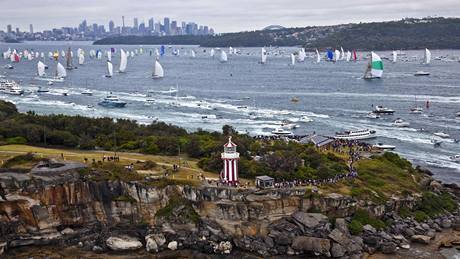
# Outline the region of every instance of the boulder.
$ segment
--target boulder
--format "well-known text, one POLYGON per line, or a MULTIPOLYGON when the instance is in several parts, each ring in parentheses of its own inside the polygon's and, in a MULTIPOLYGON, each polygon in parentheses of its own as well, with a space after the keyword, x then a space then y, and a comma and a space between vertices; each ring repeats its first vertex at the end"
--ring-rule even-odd
POLYGON ((431 239, 429 236, 421 235, 415 235, 411 237, 411 241, 414 242, 422 244, 429 244, 431 239))
POLYGON ((169 242, 167 247, 171 250, 177 250, 178 246, 178 245, 177 241, 173 241, 169 242))
POLYGON ((391 242, 386 242, 381 244, 381 249, 382 253, 387 254, 393 254, 395 253, 397 249, 397 245, 395 243, 391 242))
POLYGON ((297 236, 293 241, 292 247, 294 250, 308 252, 313 252, 322 254, 328 256, 330 256, 330 252, 329 252, 331 248, 330 240, 328 239, 312 237, 302 236, 297 236))
POLYGON ((100 253, 103 252, 103 248, 99 246, 93 246, 92 249, 92 251, 96 253, 100 253))
POLYGON ((336 257, 335 258, 344 256, 346 252, 346 249, 341 245, 337 243, 333 243, 332 245, 331 252, 332 257, 336 257))
POLYGON ((8 242, 0 242, 0 255, 1 255, 6 251, 7 243, 8 242))
POLYGON ((327 236, 344 247, 350 247, 352 244, 352 242, 350 238, 348 237, 343 233, 337 229, 335 229, 327 236))
POLYGON ((453 227, 452 226, 452 221, 449 219, 443 219, 441 222, 441 224, 442 228, 446 228, 445 229, 453 227))
POLYGON ((159 251, 159 247, 152 235, 149 235, 145 237, 146 245, 146 251, 149 252, 157 252, 159 251))
POLYGON ((307 228, 314 228, 320 224, 320 223, 324 223, 328 222, 328 218, 324 215, 319 213, 307 213, 299 211, 292 215, 293 219, 295 220, 307 228))
POLYGON ((348 236, 350 235, 347 222, 342 218, 336 218, 335 223, 335 228, 337 229, 348 236))
POLYGON ((76 232, 72 229, 70 228, 66 228, 62 230, 61 233, 63 235, 70 235, 76 232))
POLYGON ((272 238, 268 236, 264 238, 264 243, 268 246, 266 247, 273 248, 274 246, 274 242, 272 238))
POLYGON ((405 228, 403 231, 403 234, 407 237, 411 237, 415 235, 415 231, 413 229, 409 228, 405 228))
POLYGON ((143 246, 141 242, 136 238, 127 236, 112 236, 107 239, 106 242, 107 247, 114 251, 121 251, 136 250, 142 247, 143 246))
POLYGON ((363 231, 365 231, 371 233, 376 233, 377 231, 374 227, 368 224, 367 224, 363 226, 363 231))

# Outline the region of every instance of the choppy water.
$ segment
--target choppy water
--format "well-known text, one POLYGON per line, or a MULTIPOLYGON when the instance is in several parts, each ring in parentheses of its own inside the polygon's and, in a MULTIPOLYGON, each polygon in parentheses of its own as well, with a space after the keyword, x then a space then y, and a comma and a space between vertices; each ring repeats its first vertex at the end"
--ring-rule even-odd
MULTIPOLYGON (((68 73, 66 82, 49 87, 50 93, 36 94, 37 85, 46 86, 45 82, 34 80, 37 60, 19 62, 12 71, 2 68, 8 61, 0 60, 0 71, 12 79, 21 80, 21 84, 29 93, 22 97, 0 94, 0 98, 13 101, 21 111, 33 110, 44 114, 59 113, 134 119, 142 123, 148 123, 156 119, 181 126, 191 130, 199 128, 219 131, 224 124, 232 124, 238 131, 254 134, 269 134, 283 118, 296 121, 303 116, 311 118, 312 122, 295 122, 301 126, 293 131, 299 135, 314 132, 331 135, 338 131, 356 128, 371 128, 377 130, 379 138, 371 141, 395 145, 398 152, 416 163, 428 166, 437 172, 436 177, 444 181, 460 183, 460 165, 451 161, 448 156, 460 153, 460 144, 454 143, 453 138, 460 139, 460 119, 454 116, 460 109, 460 62, 450 60, 460 56, 460 51, 448 50, 432 50, 433 58, 447 55, 449 60, 435 60, 429 65, 421 65, 422 51, 406 51, 409 61, 393 63, 384 59, 385 71, 383 80, 366 81, 361 79, 367 61, 332 63, 328 62, 314 63, 312 57, 292 67, 288 66, 290 54, 298 49, 292 48, 271 49, 267 64, 259 65, 260 48, 243 48, 240 55, 229 55, 228 63, 220 64, 217 59, 209 57, 209 49, 187 46, 181 48, 181 56, 173 56, 171 48, 160 61, 165 69, 165 79, 154 80, 150 77, 154 59, 149 53, 153 46, 144 46, 144 54, 129 59, 127 73, 121 74, 116 73, 112 79, 105 78, 106 68, 105 58, 98 60, 86 58, 86 64, 68 73), (128 103, 125 109, 108 109, 96 105, 110 90, 128 103), (397 110, 395 115, 375 120, 366 118, 366 114, 372 110, 372 105, 382 105, 397 110), (438 149, 432 146, 431 139, 439 139, 431 133, 443 131, 451 135, 438 149), (416 95, 420 107, 429 99, 431 108, 418 115, 409 113, 414 104, 416 95), (400 117, 412 124, 409 128, 397 128, 391 125, 393 120, 400 117), (416 77, 412 74, 419 70, 432 72, 430 77, 416 77), (179 93, 177 97, 163 92, 179 85, 179 93), (95 95, 87 97, 80 94, 86 89, 91 89, 95 95), (197 53, 197 57, 193 59, 188 55, 192 47, 197 53), (301 100, 297 103, 290 102, 294 95, 301 100), (147 91, 156 91, 152 97, 146 97, 147 91), (155 99, 155 103, 147 103, 146 99, 155 99), (70 92, 68 97, 61 95, 65 91, 70 92), (420 127, 427 131, 420 132, 420 127)), ((0 50, 5 51, 10 47, 22 50, 27 48, 45 52, 66 49, 70 45, 75 53, 79 46, 88 54, 90 49, 108 50, 109 46, 92 46, 88 43, 58 43, 1 44, 0 50)), ((46 64, 50 66, 49 73, 53 73, 55 66, 54 61, 46 59, 46 64)), ((119 53, 112 58, 116 71, 119 63, 119 53)), ((133 50, 141 46, 122 46, 126 50, 133 50)), ((378 52, 382 56, 390 57, 390 52, 378 52)))

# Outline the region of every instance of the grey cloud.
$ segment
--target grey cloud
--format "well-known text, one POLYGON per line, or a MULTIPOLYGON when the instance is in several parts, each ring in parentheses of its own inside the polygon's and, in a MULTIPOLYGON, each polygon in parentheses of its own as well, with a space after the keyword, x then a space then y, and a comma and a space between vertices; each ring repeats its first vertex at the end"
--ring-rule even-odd
POLYGON ((338 0, 334 1, 290 0, 167 0, 160 1, 117 0, 14 0, 0 0, 1 27, 3 31, 8 23, 26 30, 31 22, 37 30, 48 29, 54 27, 75 26, 85 18, 90 23, 107 24, 112 18, 117 24, 121 24, 121 16, 125 15, 128 24, 132 24, 132 18, 137 17, 141 20, 147 21, 150 17, 161 19, 166 16, 182 21, 193 21, 213 27, 219 32, 237 31, 259 29, 271 24, 278 24, 289 27, 300 27, 312 25, 328 25, 340 23, 377 21, 399 19, 405 17, 422 17, 430 15, 447 16, 457 16, 460 9, 460 1, 456 0, 372 0, 338 0))

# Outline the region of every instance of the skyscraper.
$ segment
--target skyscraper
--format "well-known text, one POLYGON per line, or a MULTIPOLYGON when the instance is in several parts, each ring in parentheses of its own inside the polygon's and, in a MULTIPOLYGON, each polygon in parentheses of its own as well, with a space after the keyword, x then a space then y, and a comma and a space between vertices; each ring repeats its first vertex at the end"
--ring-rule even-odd
POLYGON ((150 18, 148 21, 148 28, 150 32, 154 31, 155 30, 154 25, 154 18, 150 18))
POLYGON ((29 31, 32 35, 34 33, 33 26, 33 24, 30 24, 29 27, 29 31))
POLYGON ((124 33, 125 31, 125 18, 126 17, 122 16, 122 27, 121 32, 124 33))
POLYGON ((138 20, 138 18, 134 18, 133 25, 135 31, 137 31, 139 27, 138 20))
POLYGON ((171 33, 169 34, 174 35, 178 34, 177 33, 177 21, 173 21, 171 22, 171 26, 170 30, 171 28, 171 33))
POLYGON ((115 25, 113 21, 111 20, 109 23, 109 32, 112 33, 114 32, 114 29, 115 25))
POLYGON ((7 33, 12 33, 12 25, 10 24, 8 25, 7 26, 7 33))
POLYGON ((170 19, 167 17, 165 17, 164 20, 164 31, 166 35, 169 35, 170 33, 170 19))

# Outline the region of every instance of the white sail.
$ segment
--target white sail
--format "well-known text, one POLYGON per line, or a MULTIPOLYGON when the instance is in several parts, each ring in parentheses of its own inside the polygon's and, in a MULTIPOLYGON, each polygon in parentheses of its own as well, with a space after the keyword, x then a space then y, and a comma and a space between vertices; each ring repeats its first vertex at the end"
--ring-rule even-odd
POLYGON ((194 50, 191 50, 191 57, 194 58, 196 57, 196 54, 194 50))
POLYGON ((316 50, 316 62, 319 63, 320 63, 321 59, 320 53, 319 52, 317 48, 316 50))
POLYGON ((155 54, 157 57, 160 56, 159 50, 157 49, 155 49, 155 54))
POLYGON ((265 48, 262 48, 261 51, 261 64, 265 64, 267 60, 267 52, 265 48))
POLYGON ((213 57, 214 57, 215 53, 215 51, 216 50, 212 49, 210 51, 210 56, 213 57))
POLYGON ((345 52, 342 46, 341 48, 341 55, 340 60, 344 60, 345 58, 345 52))
POLYGON ((226 52, 223 50, 221 50, 220 57, 219 56, 219 61, 223 63, 228 61, 228 58, 226 52))
POLYGON ((340 53, 340 51, 336 49, 334 55, 334 60, 336 61, 340 60, 341 51, 340 53))
POLYGON ((133 58, 134 58, 135 54, 132 50, 130 53, 130 57, 133 58))
POLYGON ((126 53, 123 49, 120 49, 120 64, 119 71, 120 73, 124 73, 126 71, 127 65, 128 57, 126 53))
POLYGON ((112 77, 113 75, 113 64, 109 61, 107 61, 107 77, 112 77))
POLYGON ((37 73, 39 77, 43 77, 46 76, 45 69, 46 66, 45 65, 43 62, 39 61, 37 64, 37 73))
POLYGON ((101 58, 102 60, 102 53, 99 49, 96 53, 96 58, 100 60, 101 58))
POLYGON ((27 58, 29 61, 33 60, 33 56, 32 53, 28 53, 27 58))
POLYGON ((40 55, 41 58, 45 58, 45 53, 43 52, 41 52, 40 55))
POLYGON ((232 53, 233 55, 233 49, 230 45, 228 52, 229 51, 230 56, 232 53))
POLYGON ((109 49, 109 51, 107 51, 107 59, 108 61, 112 61, 112 53, 109 49))
POLYGON ((40 53, 38 52, 35 53, 35 58, 39 58, 40 57, 40 53))
POLYGON ((49 59, 53 58, 53 53, 52 52, 48 52, 48 58, 51 58, 49 59))
POLYGON ((393 51, 392 53, 393 59, 393 63, 396 63, 397 61, 397 54, 398 56, 397 51, 393 51))
POLYGON ((425 50, 424 61, 425 64, 430 64, 431 60, 431 54, 430 50, 426 48, 425 50))
POLYGON ((78 57, 78 63, 79 65, 83 65, 85 60, 85 58, 84 53, 80 53, 78 57))
POLYGON ((11 55, 10 53, 10 60, 11 62, 15 62, 15 57, 16 53, 14 51, 11 55))
POLYGON ((368 64, 367 68, 365 72, 364 77, 366 79, 381 78, 383 73, 383 63, 380 57, 376 54, 377 53, 371 52, 371 57, 368 64))
POLYGON ((61 52, 61 56, 64 57, 66 56, 66 53, 63 49, 61 52))
POLYGON ((348 63, 351 59, 352 54, 350 53, 352 52, 348 51, 346 53, 346 60, 348 63))
POLYGON ((65 78, 67 75, 66 71, 64 67, 61 63, 58 62, 57 65, 56 76, 59 78, 65 78))
POLYGON ((295 55, 293 54, 290 55, 291 61, 291 65, 294 66, 295 64, 295 55))
POLYGON ((303 48, 301 48, 298 55, 298 61, 300 62, 304 62, 306 55, 305 49, 303 48))
POLYGON ((164 76, 164 70, 162 66, 157 59, 155 62, 153 71, 152 76, 154 79, 161 78, 165 77, 164 76))

